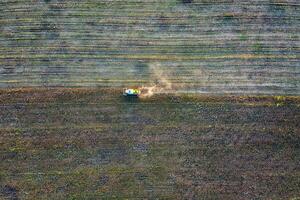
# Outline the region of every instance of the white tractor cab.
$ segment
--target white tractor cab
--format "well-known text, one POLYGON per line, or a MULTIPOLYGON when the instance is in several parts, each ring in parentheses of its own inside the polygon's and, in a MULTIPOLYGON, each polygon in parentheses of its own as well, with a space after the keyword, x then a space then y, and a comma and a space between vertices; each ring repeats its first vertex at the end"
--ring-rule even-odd
POLYGON ((124 96, 133 97, 138 97, 141 93, 142 92, 138 89, 126 88, 123 89, 123 94, 124 96))

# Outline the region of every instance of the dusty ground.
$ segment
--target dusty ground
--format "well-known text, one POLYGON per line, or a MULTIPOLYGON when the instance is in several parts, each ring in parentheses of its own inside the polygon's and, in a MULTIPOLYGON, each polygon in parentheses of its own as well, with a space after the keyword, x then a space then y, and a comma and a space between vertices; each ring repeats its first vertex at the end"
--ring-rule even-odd
POLYGON ((299 131, 300 117, 300 97, 284 97, 280 96, 266 97, 250 97, 183 95, 168 95, 161 97, 155 96, 149 99, 126 99, 120 96, 121 89, 58 89, 22 89, 14 90, 4 89, 0 91, 0 199, 99 199, 103 198, 120 199, 128 198, 173 199, 291 199, 300 197, 300 136, 299 131))

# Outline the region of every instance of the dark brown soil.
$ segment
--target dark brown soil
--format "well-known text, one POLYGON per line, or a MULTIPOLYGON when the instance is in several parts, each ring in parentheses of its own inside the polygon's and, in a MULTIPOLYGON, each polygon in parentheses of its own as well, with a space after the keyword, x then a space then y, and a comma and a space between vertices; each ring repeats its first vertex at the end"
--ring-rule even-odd
POLYGON ((5 199, 99 199, 109 198, 116 199, 132 198, 167 199, 286 199, 299 197, 300 179, 299 173, 300 147, 299 121, 300 117, 300 97, 284 96, 209 96, 178 94, 163 94, 154 96, 148 99, 127 99, 122 96, 122 90, 117 88, 96 89, 30 88, 0 90, 0 179, 1 197, 5 199))

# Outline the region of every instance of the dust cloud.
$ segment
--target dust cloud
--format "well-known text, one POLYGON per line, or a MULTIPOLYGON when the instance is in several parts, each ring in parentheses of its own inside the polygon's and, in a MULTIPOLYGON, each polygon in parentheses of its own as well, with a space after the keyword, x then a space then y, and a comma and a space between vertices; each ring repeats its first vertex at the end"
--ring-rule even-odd
POLYGON ((154 85, 150 86, 143 86, 139 88, 141 90, 141 94, 140 96, 141 98, 145 98, 153 96, 154 94, 163 93, 172 93, 176 92, 174 84, 170 81, 170 77, 172 76, 168 71, 164 70, 160 63, 153 63, 149 65, 150 75, 151 80, 154 80, 154 85))

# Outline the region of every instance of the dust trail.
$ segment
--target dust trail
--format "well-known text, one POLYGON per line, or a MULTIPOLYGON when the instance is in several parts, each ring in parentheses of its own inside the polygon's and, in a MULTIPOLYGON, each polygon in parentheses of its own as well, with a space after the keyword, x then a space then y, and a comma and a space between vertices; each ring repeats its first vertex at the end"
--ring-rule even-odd
POLYGON ((151 74, 151 78, 155 83, 154 85, 150 86, 144 86, 140 88, 141 92, 142 92, 141 97, 144 98, 150 97, 155 94, 160 93, 172 93, 176 92, 174 86, 170 80, 171 74, 164 70, 163 69, 160 63, 152 63, 154 64, 150 64, 149 67, 151 74))

